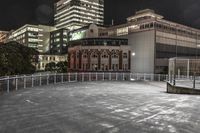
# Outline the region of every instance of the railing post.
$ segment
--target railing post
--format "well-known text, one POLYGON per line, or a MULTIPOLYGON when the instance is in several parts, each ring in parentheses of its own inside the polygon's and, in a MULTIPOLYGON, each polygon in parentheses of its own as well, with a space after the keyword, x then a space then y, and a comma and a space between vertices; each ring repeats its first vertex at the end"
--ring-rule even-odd
POLYGON ((98 80, 97 75, 97 71, 96 74, 96 82, 98 80))
POLYGON ((61 77, 61 82, 64 83, 63 77, 64 75, 62 72, 61 77))
POLYGON ((89 74, 89 81, 91 81, 91 71, 89 74))
POLYGON ((55 72, 54 77, 54 83, 55 85, 57 81, 56 80, 56 76, 57 76, 55 72))
POLYGON ((149 74, 151 75, 151 81, 153 81, 153 74, 149 74))
POLYGON ((123 82, 125 80, 125 76, 123 72, 123 82))
POLYGON ((26 87, 26 75, 24 75, 24 90, 26 87))
POLYGON ((42 86, 42 74, 40 72, 40 79, 39 77, 40 81, 40 86, 42 86))
POLYGON ((15 78, 16 84, 15 82, 16 88, 16 92, 18 89, 18 78, 17 74, 15 78))
POLYGON ((144 81, 146 81, 146 74, 144 72, 144 81))
POLYGON ((131 71, 129 74, 129 79, 131 82, 131 71))
POLYGON ((75 77, 77 79, 75 79, 77 83, 78 79, 78 73, 76 72, 75 77))
POLYGON ((32 87, 34 87, 34 79, 33 75, 31 75, 32 83, 32 87))
POLYGON ((84 73, 82 71, 82 82, 84 82, 84 73))
POLYGON ((159 83, 161 80, 161 75, 159 73, 159 83))
POLYGON ((118 73, 116 73, 116 82, 118 79, 118 73))
POLYGON ((11 92, 10 91, 10 84, 9 75, 7 78, 7 93, 11 92))
POLYGON ((47 74, 47 85, 49 85, 49 74, 47 74))
POLYGON ((111 82, 111 73, 109 73, 109 79, 111 82))
POLYGON ((68 82, 71 82, 71 77, 69 72, 68 75, 68 82))
POLYGON ((102 79, 103 77, 103 81, 104 81, 105 75, 103 71, 102 79))
POLYGON ((196 87, 196 76, 194 74, 193 79, 193 89, 197 88, 196 87))

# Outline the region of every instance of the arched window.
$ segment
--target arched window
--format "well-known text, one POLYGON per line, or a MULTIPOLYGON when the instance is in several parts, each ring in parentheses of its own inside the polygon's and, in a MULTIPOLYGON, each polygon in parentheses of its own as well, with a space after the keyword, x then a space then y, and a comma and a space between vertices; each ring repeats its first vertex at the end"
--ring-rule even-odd
POLYGON ((109 57, 107 53, 104 51, 101 56, 103 58, 108 58, 109 57))
POLYGON ((91 55, 92 58, 98 58, 98 56, 97 52, 93 52, 91 55))
POLYGON ((85 53, 81 56, 85 59, 87 58, 87 54, 85 53))
POLYGON ((115 52, 113 53, 112 54, 112 58, 119 58, 118 54, 115 52))
POLYGON ((74 54, 71 54, 71 58, 74 58, 74 54))

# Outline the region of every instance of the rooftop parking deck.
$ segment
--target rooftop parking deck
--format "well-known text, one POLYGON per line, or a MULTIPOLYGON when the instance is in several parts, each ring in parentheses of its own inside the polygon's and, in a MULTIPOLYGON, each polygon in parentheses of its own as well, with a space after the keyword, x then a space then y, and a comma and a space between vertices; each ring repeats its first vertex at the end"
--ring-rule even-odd
POLYGON ((0 133, 198 133, 200 130, 200 96, 177 95, 167 94, 166 91, 166 82, 136 82, 122 81, 124 82, 109 81, 99 82, 86 82, 59 84, 48 86, 44 86, 27 89, 23 89, 6 94, 0 95, 0 133))

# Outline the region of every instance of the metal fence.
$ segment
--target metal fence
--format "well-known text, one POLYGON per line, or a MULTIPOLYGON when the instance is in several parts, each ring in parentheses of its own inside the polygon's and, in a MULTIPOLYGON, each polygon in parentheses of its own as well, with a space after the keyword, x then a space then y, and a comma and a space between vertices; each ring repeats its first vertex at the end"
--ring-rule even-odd
POLYGON ((5 77, 0 78, 0 92, 5 92, 9 93, 11 91, 28 88, 33 88, 33 87, 46 85, 62 83, 71 82, 76 82, 95 81, 164 81, 168 80, 168 76, 167 75, 153 74, 146 74, 126 73, 96 73, 92 72, 94 73, 58 73, 30 75, 11 76, 5 77))
POLYGON ((200 89, 200 59, 196 59, 182 58, 171 58, 169 61, 169 83, 170 83, 174 86, 183 87, 187 88, 200 89))
POLYGON ((200 76, 194 76, 196 75, 191 76, 187 77, 189 76, 182 75, 178 75, 174 76, 175 75, 170 75, 169 78, 169 83, 170 83, 174 86, 189 88, 196 89, 200 89, 200 76))

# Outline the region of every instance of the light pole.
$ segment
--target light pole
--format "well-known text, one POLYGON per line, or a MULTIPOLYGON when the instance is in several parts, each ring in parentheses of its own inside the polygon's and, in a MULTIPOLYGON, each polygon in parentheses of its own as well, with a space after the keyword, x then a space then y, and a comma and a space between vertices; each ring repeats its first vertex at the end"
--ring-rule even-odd
MULTIPOLYGON (((132 52, 131 56, 134 57, 136 56, 136 53, 134 52, 132 52)), ((131 78, 131 71, 130 74, 130 80, 133 81, 136 79, 131 78)))

